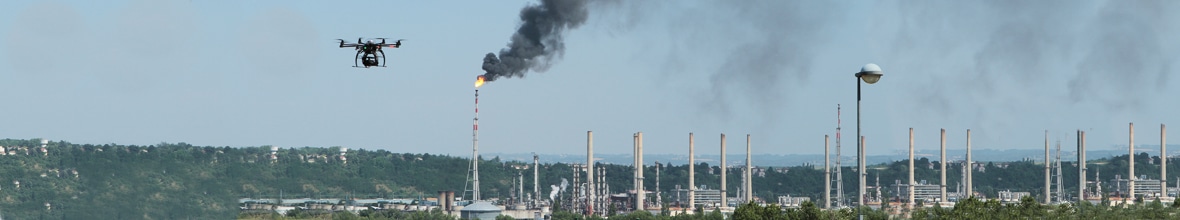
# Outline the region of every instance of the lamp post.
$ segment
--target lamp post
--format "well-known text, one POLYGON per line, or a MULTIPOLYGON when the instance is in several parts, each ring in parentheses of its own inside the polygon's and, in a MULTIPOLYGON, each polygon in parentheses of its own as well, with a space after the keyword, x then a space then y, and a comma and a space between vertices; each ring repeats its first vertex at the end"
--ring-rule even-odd
MULTIPOLYGON (((868 84, 873 84, 879 81, 883 73, 881 69, 877 64, 869 63, 862 67, 861 71, 854 74, 857 79, 857 130, 858 162, 858 179, 859 177, 858 198, 858 212, 865 205, 866 185, 866 179, 867 175, 865 169, 865 148, 861 140, 862 140, 860 122, 861 85, 860 80, 868 84)), ((858 219, 863 219, 863 214, 858 214, 858 219)))

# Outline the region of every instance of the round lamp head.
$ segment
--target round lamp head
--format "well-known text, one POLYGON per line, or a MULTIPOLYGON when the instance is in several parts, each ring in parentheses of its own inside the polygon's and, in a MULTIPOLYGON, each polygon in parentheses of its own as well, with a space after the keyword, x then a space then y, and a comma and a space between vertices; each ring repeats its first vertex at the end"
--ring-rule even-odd
POLYGON ((861 78, 865 83, 872 84, 878 82, 883 74, 883 72, 879 66, 873 63, 870 63, 863 66, 860 72, 856 73, 856 77, 861 78))

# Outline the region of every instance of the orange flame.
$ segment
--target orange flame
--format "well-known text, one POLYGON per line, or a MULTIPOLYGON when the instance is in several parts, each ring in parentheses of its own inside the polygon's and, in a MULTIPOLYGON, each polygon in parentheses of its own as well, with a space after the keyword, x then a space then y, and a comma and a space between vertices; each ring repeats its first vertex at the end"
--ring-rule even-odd
POLYGON ((474 84, 475 87, 478 88, 482 86, 485 82, 485 76, 483 75, 479 75, 477 78, 477 79, 474 84))

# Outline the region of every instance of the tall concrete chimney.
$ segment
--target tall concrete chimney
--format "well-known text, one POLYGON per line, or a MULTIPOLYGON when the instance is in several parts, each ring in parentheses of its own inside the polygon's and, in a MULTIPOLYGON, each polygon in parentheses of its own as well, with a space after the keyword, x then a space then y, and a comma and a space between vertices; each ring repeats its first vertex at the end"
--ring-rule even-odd
POLYGON ((746 168, 745 172, 746 176, 745 187, 745 197, 748 203, 754 201, 752 191, 752 170, 751 149, 750 145, 751 136, 747 133, 747 141, 746 168))
POLYGON ((908 204, 911 208, 916 204, 914 200, 915 196, 914 189, 915 191, 915 179, 914 174, 915 170, 914 157, 914 134, 912 126, 909 130, 909 178, 908 183, 909 187, 908 194, 908 204))
POLYGON ((438 191, 438 205, 440 210, 446 211, 447 209, 446 198, 447 200, 447 195, 446 191, 440 191, 442 190, 438 191))
MULTIPOLYGON (((639 153, 638 149, 640 140, 639 139, 639 133, 633 133, 633 172, 632 171, 633 177, 633 181, 632 190, 635 190, 636 196, 638 198, 639 180, 638 182, 639 176, 639 153)), ((635 210, 639 210, 639 206, 635 204, 635 207, 631 207, 635 210)), ((638 199, 633 200, 638 202, 638 199)))
POLYGON ((831 175, 830 177, 831 170, 829 166, 830 165, 829 146, 829 136, 825 134, 824 139, 824 144, 825 148, 824 157, 824 183, 825 183, 824 187, 823 202, 824 200, 823 207, 825 209, 831 209, 831 175))
POLYGON ((720 136, 720 151, 721 155, 720 160, 721 175, 720 180, 721 203, 721 207, 727 207, 727 174, 726 151, 726 137, 723 132, 720 136))
POLYGON ((967 128, 967 133, 966 140, 967 140, 966 147, 966 164, 965 162, 966 170, 965 174, 966 178, 965 187, 966 198, 969 198, 973 196, 973 192, 972 170, 973 170, 971 153, 971 130, 967 128))
MULTIPOLYGON (((593 179, 594 175, 593 146, 593 136, 592 131, 587 131, 587 163, 586 167, 587 177, 587 191, 593 190, 595 185, 593 179)), ((594 212, 593 201, 595 201, 595 195, 592 193, 586 193, 587 197, 587 210, 590 211, 589 215, 594 217, 595 213, 594 212)))
POLYGON ((1133 123, 1129 123, 1129 169, 1128 184, 1129 194, 1132 199, 1136 197, 1135 185, 1135 181, 1137 178, 1135 174, 1135 167, 1134 136, 1134 128, 1133 123))
POLYGON ((645 202, 646 194, 644 190, 644 179, 643 144, 643 133, 638 131, 638 142, 637 155, 638 161, 637 167, 638 171, 637 175, 638 175, 637 181, 638 181, 636 192, 637 192, 637 210, 641 211, 646 210, 645 202))
POLYGON ((947 172, 946 167, 947 162, 946 151, 946 144, 945 129, 940 129, 940 174, 940 198, 939 202, 947 202, 947 183, 946 176, 947 172))
MULTIPOLYGON (((1160 179, 1161 189, 1165 189, 1164 192, 1166 192, 1167 187, 1166 180, 1167 180, 1166 175, 1167 159, 1166 148, 1166 128, 1164 124, 1161 124, 1160 135, 1160 139, 1161 143, 1160 147, 1161 169, 1161 177, 1160 179)), ((1160 197, 1166 197, 1167 193, 1162 193, 1160 197)))
POLYGON ((1049 143, 1049 134, 1047 130, 1045 132, 1045 147, 1044 154, 1045 158, 1044 175, 1045 180, 1044 185, 1044 202, 1046 205, 1051 203, 1051 194, 1050 190, 1051 186, 1050 166, 1049 143))
POLYGON ((695 188, 696 190, 695 181, 695 169, 694 150, 693 133, 689 132, 689 159, 688 157, 689 164, 689 183, 688 206, 688 210, 691 212, 695 210, 695 188))

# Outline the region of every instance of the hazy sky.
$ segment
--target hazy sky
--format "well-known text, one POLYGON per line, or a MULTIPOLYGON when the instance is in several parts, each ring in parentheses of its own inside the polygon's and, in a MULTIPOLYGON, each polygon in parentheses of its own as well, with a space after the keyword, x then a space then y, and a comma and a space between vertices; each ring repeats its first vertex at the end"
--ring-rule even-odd
MULTIPOLYGON (((647 153, 687 153, 687 133, 696 132, 697 152, 716 154, 719 133, 728 133, 731 154, 742 151, 745 134, 752 134, 755 154, 822 154, 823 135, 836 133, 836 105, 842 103, 845 155, 854 153, 856 94, 854 73, 866 63, 878 63, 886 72, 879 84, 863 85, 863 130, 870 155, 897 154, 906 150, 908 127, 916 128, 917 149, 938 149, 938 128, 948 128, 948 146, 963 148, 966 129, 973 129, 973 147, 992 149, 1041 148, 1045 129, 1072 149, 1075 129, 1085 129, 1092 150, 1127 145, 1127 122, 1137 122, 1137 144, 1158 144, 1160 123, 1180 125, 1175 72, 1180 69, 1180 14, 1180 2, 1172 1, 765 1, 608 1, 589 4, 586 24, 565 32, 565 51, 542 72, 528 72, 524 78, 503 78, 480 88, 480 148, 483 152, 563 154, 584 154, 586 130, 594 130, 596 153, 630 154, 631 133, 643 131, 647 153)), ((470 155, 474 82, 485 54, 503 49, 520 23, 520 9, 536 1, 34 1, 0 1, 0 96, 7 104, 0 108, 0 138, 45 138, 80 143, 153 144, 163 142, 221 146, 344 147, 458 155, 470 155), (389 68, 352 68, 354 51, 337 47, 334 38, 384 37, 408 39, 400 49, 387 50, 389 68)))

